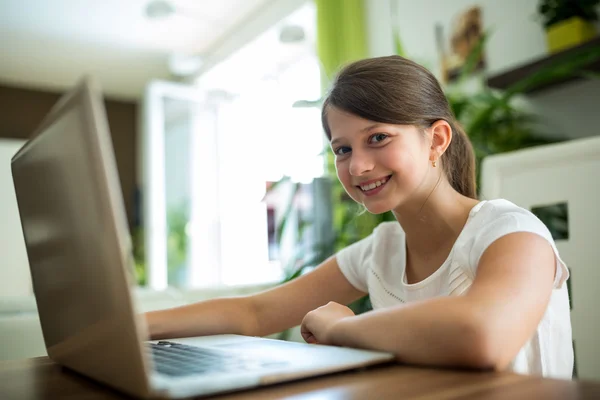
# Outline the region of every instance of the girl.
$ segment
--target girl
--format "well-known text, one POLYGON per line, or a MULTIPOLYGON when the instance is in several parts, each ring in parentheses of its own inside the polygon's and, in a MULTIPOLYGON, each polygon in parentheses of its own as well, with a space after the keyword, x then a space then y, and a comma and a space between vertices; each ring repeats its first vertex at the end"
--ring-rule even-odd
POLYGON ((435 366, 449 366, 512 371, 564 378, 572 377, 573 359, 568 293, 564 282, 570 276, 545 225, 531 213, 505 200, 476 200, 474 156, 470 142, 455 119, 436 77, 419 65, 397 55, 357 61, 341 70, 322 108, 322 122, 336 160, 337 175, 349 195, 373 214, 391 210, 398 221, 380 224, 370 236, 340 251, 311 272, 286 284, 252 296, 216 299, 177 308, 146 313, 151 339, 230 333, 262 336, 278 332, 300 324, 306 342, 381 350, 395 353, 399 362, 435 366), (357 316, 345 305, 369 293, 374 310, 357 316))

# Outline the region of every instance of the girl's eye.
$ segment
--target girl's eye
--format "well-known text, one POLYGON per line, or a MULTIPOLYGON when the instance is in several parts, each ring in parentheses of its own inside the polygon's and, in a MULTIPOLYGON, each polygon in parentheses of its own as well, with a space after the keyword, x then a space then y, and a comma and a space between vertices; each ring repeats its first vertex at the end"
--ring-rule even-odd
POLYGON ((339 156, 344 155, 351 151, 350 147, 342 146, 334 150, 334 154, 339 156))
POLYGON ((379 143, 386 139, 389 135, 382 133, 372 135, 369 139, 369 142, 372 143, 379 143))

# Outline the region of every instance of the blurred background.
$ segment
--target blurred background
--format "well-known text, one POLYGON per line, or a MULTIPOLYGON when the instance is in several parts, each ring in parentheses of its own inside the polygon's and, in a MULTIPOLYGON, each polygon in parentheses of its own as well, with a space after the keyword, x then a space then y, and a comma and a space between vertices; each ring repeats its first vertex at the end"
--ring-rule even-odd
MULTIPOLYGON (((3 313, 10 322, 3 334, 23 337, 24 346, 0 357, 15 358, 43 352, 10 170, 10 157, 24 143, 56 101, 84 75, 92 75, 102 86, 128 220, 134 241, 136 292, 144 309, 156 309, 216 296, 253 292, 299 276, 342 247, 367 236, 376 225, 392 216, 361 214, 337 182, 320 122, 320 101, 336 71, 347 62, 366 57, 399 54, 421 63, 439 78, 455 112, 475 146, 480 172, 478 179, 481 198, 505 197, 535 212, 550 228, 568 265, 597 265, 600 255, 584 238, 593 235, 594 217, 577 199, 585 198, 591 205, 600 194, 596 175, 600 168, 598 116, 600 100, 600 47, 597 0, 423 0, 419 2, 404 0, 108 0, 100 2, 65 0, 0 0, 0 253, 0 337, 3 313), (589 162, 577 170, 549 170, 580 160, 589 162), (546 168, 531 175, 532 164, 546 168)), ((594 268, 573 274, 572 283, 600 279, 594 268)), ((359 312, 369 309, 367 297, 353 307, 359 312)), ((600 378, 600 367, 591 360, 587 368, 600 378)), ((581 303, 593 302, 582 288, 581 303)))

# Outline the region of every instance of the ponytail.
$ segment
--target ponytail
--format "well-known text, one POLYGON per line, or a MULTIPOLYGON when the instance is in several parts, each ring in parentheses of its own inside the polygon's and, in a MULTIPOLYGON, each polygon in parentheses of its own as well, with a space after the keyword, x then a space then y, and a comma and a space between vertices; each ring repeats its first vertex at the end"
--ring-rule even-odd
POLYGON ((453 136, 450 144, 442 156, 442 166, 449 182, 456 191, 465 196, 473 199, 477 199, 477 194, 475 170, 475 157, 473 147, 468 137, 458 122, 454 121, 451 124, 453 136))

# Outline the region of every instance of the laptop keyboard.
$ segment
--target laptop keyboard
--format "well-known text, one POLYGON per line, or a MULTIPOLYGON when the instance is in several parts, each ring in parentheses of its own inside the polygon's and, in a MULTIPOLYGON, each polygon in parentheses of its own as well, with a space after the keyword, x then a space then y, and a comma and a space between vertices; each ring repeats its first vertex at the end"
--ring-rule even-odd
POLYGON ((214 373, 223 373, 247 371, 284 366, 288 363, 279 360, 267 359, 261 359, 257 356, 251 358, 247 356, 241 356, 230 352, 187 345, 165 341, 161 341, 157 343, 148 344, 151 355, 154 363, 154 367, 157 372, 171 376, 182 377, 180 376, 214 373))

